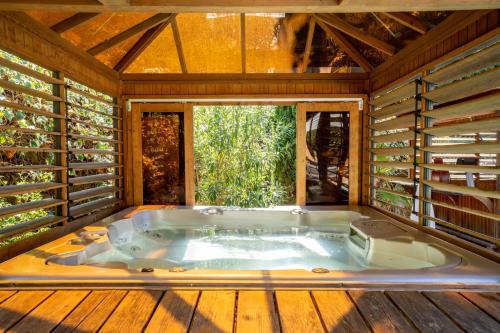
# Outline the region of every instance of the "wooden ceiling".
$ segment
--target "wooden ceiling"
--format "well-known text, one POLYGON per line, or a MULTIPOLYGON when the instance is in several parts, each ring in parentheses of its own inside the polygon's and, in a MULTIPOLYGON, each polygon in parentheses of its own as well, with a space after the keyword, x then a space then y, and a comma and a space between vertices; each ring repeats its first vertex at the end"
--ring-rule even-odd
POLYGON ((250 1, 242 0, 0 0, 2 10, 16 10, 20 11, 33 10, 66 10, 82 12, 127 11, 135 12, 146 11, 179 13, 180 12, 221 12, 244 13, 278 12, 297 13, 323 13, 376 12, 421 11, 456 10, 494 9, 499 7, 499 0, 254 0, 250 1))
MULTIPOLYGON (((294 17, 300 17, 301 26, 288 29, 284 34, 293 35, 293 42, 286 46, 292 55, 285 54, 286 61, 281 54, 275 54, 276 62, 289 62, 286 72, 300 73, 322 71, 330 66, 333 73, 336 61, 350 68, 357 68, 362 71, 369 72, 395 54, 409 42, 424 34, 447 17, 452 10, 497 8, 500 1, 496 0, 329 0, 255 0, 251 1, 231 0, 0 0, 0 7, 4 10, 23 10, 86 52, 119 72, 124 72, 156 41, 168 35, 170 49, 158 50, 142 63, 154 63, 167 53, 171 63, 175 62, 177 73, 205 73, 201 69, 192 70, 193 66, 186 55, 186 48, 192 51, 187 38, 181 38, 188 30, 192 38, 196 33, 195 28, 187 25, 180 33, 178 23, 181 15, 185 17, 197 13, 216 13, 213 15, 233 15, 238 17, 237 36, 229 42, 240 44, 233 51, 238 54, 241 70, 231 71, 235 73, 264 73, 276 70, 276 68, 257 70, 248 65, 250 58, 247 43, 254 35, 245 31, 248 27, 249 15, 289 13, 275 25, 275 39, 281 38, 279 30, 286 30, 287 19, 292 22, 294 17), (177 54, 174 60, 171 54, 177 54)), ((217 35, 213 33, 211 44, 223 45, 224 40, 217 41, 217 35)), ((201 42, 199 48, 200 57, 208 54, 201 42)), ((222 72, 207 69, 206 73, 222 73, 227 69, 219 66, 222 72)), ((198 23, 198 31, 208 29, 198 23)), ((161 66, 153 67, 157 72, 162 73, 161 66)), ((260 53, 262 59, 270 54, 260 53)), ((228 60, 220 56, 218 61, 228 60)), ((167 69, 164 73, 176 73, 167 69)))
MULTIPOLYGON (((102 62, 122 73, 143 54, 149 55, 140 62, 146 63, 158 73, 270 73, 297 73, 335 71, 346 67, 368 72, 413 40, 424 34, 447 17, 452 12, 411 12, 351 13, 345 14, 335 13, 291 14, 269 13, 232 14, 222 13, 107 13, 28 11, 28 14, 102 62), (167 61, 171 68, 160 70, 167 61), (203 62, 209 64, 204 71, 203 62)), ((152 72, 137 70, 137 66, 132 66, 135 72, 152 72)))

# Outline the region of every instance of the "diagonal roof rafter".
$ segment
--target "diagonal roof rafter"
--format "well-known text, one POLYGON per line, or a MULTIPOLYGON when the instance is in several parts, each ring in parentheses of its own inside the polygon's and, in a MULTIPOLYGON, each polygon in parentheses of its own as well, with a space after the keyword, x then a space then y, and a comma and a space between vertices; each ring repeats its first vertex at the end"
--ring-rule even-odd
POLYGON ((138 34, 146 31, 167 21, 171 20, 172 17, 175 17, 175 14, 169 13, 163 14, 157 14, 137 24, 122 32, 87 50, 87 52, 94 56, 99 54, 105 51, 138 34))
POLYGON ((117 72, 123 73, 144 51, 167 27, 171 22, 175 16, 174 14, 171 19, 150 29, 144 33, 141 37, 127 52, 117 63, 114 68, 117 72))
POLYGON ((396 48, 392 45, 384 41, 378 39, 369 35, 340 18, 334 14, 314 14, 318 19, 338 30, 362 42, 367 45, 376 49, 392 57, 396 52, 396 48))
POLYGON ((425 34, 429 29, 427 25, 419 19, 409 13, 401 12, 382 12, 382 14, 413 30, 421 34, 425 34))
POLYGON ((58 23, 51 26, 51 29, 60 34, 75 28, 101 15, 103 13, 78 13, 58 23))
POLYGON ((307 72, 308 66, 310 62, 311 53, 312 51, 312 47, 314 36, 316 24, 316 20, 315 20, 314 16, 310 16, 308 30, 306 41, 306 44, 303 56, 303 62, 302 60, 300 71, 303 73, 307 72))
POLYGON ((172 22, 172 30, 178 56, 181 69, 183 74, 187 74, 188 72, 185 57, 181 39, 180 34, 177 23, 177 20, 174 18, 172 22))
POLYGON ((373 69, 373 67, 363 55, 359 52, 355 46, 351 44, 343 34, 338 30, 332 28, 321 20, 315 16, 317 23, 334 42, 341 48, 360 66, 367 72, 371 72, 373 69))

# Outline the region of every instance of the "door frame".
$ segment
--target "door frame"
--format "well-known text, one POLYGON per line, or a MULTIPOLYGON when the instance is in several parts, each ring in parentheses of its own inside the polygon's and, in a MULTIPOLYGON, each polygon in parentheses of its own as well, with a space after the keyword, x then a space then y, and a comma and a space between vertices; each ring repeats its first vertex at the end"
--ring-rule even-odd
POLYGON ((194 162, 193 129, 193 105, 189 103, 137 103, 133 102, 131 105, 131 132, 132 154, 132 172, 133 178, 132 182, 133 188, 133 205, 138 206, 143 205, 143 182, 142 153, 142 114, 145 112, 172 112, 184 114, 184 140, 185 172, 185 192, 186 206, 195 206, 194 162))
POLYGON ((296 204, 302 206, 306 206, 306 151, 307 147, 306 140, 306 112, 349 112, 349 161, 348 165, 349 171, 349 195, 348 199, 349 205, 358 205, 359 201, 361 168, 362 136, 361 112, 358 102, 313 102, 309 103, 297 103, 296 126, 296 204))

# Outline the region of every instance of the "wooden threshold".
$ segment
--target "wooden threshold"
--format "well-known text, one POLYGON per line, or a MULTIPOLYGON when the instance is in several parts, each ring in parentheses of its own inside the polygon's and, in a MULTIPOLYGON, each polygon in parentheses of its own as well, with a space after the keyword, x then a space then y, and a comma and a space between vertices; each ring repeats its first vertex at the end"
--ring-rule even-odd
POLYGON ((411 291, 325 290, 166 290, 84 290, 0 290, 0 330, 5 331, 29 332, 61 332, 74 331, 97 332, 253 332, 420 332, 500 332, 500 296, 493 292, 411 291))

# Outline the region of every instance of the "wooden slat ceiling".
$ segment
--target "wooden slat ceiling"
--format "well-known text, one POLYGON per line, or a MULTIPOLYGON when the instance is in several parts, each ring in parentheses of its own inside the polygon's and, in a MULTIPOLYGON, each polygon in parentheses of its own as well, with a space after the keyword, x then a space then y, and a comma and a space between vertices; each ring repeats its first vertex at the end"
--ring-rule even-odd
MULTIPOLYGON (((368 72, 446 18, 452 12, 412 12, 299 14, 269 13, 205 13, 105 12, 28 11, 27 14, 59 33, 62 37, 86 51, 108 66, 120 72, 135 73, 294 73, 368 72)), ((106 3, 115 4, 120 0, 110 0, 106 3)))

